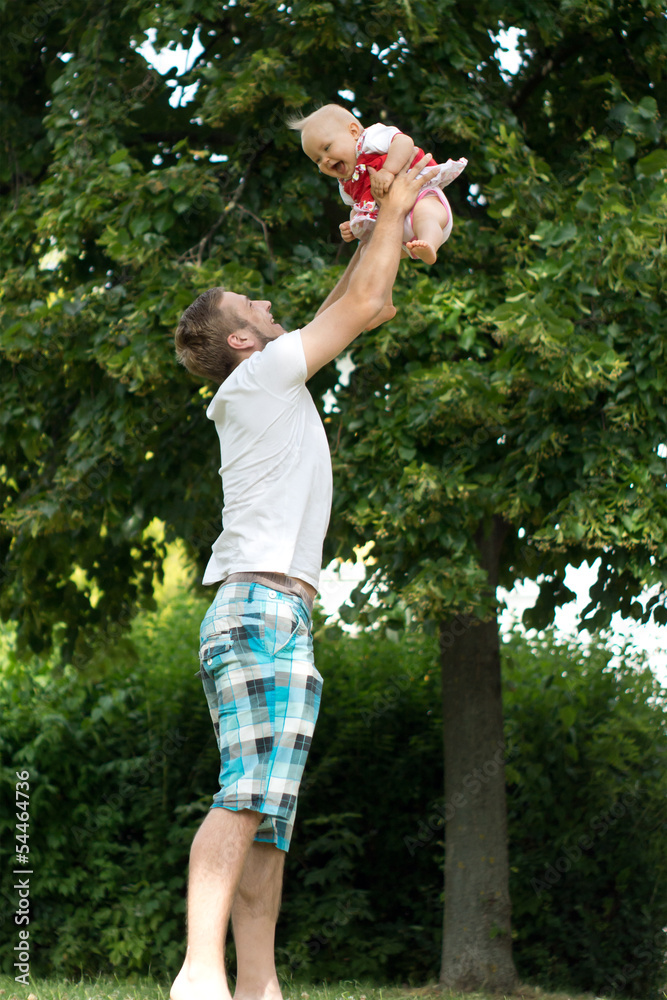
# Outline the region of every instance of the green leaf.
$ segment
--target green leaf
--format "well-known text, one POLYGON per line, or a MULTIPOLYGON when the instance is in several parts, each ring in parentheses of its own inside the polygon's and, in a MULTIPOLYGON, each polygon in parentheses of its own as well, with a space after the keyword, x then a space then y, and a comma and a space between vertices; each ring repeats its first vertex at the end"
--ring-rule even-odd
POLYGON ((658 605, 653 609, 652 616, 655 623, 662 626, 667 625, 667 608, 663 605, 658 605))
POLYGON ((147 215, 139 215, 132 218, 129 224, 130 231, 134 237, 140 236, 150 228, 151 224, 151 218, 147 215))
POLYGON ((577 716, 577 710, 575 706, 571 705, 564 705, 559 710, 558 714, 564 729, 568 730, 573 726, 577 716))
POLYGON ((636 146, 634 140, 626 136, 622 136, 614 143, 613 148, 614 154, 618 160, 624 161, 629 159, 636 154, 636 146))
POLYGON ((652 120, 659 115, 659 108, 655 98, 648 96, 643 98, 642 98, 637 106, 637 111, 641 116, 652 120))
POLYGON ((584 212, 589 212, 593 211, 599 206, 595 196, 592 192, 588 191, 577 201, 576 206, 577 210, 584 212))
POLYGON ((123 148, 117 150, 109 157, 108 162, 110 166, 118 164, 128 159, 129 153, 127 149, 123 148))
POLYGON ((538 227, 535 233, 530 235, 530 239, 540 243, 545 246, 559 246, 577 236, 577 227, 573 222, 561 223, 543 222, 538 227))
POLYGON ((655 150, 638 161, 636 165, 637 173, 646 176, 650 176, 662 170, 667 169, 667 151, 663 150, 655 150))

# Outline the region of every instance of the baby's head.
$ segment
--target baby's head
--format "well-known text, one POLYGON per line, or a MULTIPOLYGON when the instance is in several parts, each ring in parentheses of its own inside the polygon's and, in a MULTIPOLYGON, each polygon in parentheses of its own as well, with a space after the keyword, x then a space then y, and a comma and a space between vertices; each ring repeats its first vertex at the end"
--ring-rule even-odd
POLYGON ((350 179, 354 171, 356 160, 356 143, 364 128, 358 119, 343 107, 331 103, 320 108, 305 118, 288 120, 289 127, 301 132, 303 151, 318 167, 321 172, 343 181, 350 179))

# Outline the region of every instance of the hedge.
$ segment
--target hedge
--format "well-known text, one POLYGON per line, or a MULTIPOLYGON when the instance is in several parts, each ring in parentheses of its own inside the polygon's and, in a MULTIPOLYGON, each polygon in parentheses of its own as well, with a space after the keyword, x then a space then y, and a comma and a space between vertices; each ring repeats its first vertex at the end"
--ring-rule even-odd
MULTIPOLYGON (((30 957, 32 974, 150 973, 167 980, 183 958, 185 879, 190 842, 216 787, 217 765, 214 738, 196 674, 197 629, 205 602, 182 592, 134 622, 130 638, 106 637, 82 672, 45 658, 19 664, 6 633, 0 658, 2 882, 2 970, 11 974, 18 935, 14 848, 16 771, 30 772, 30 957)), ((515 960, 522 978, 546 985, 646 997, 664 982, 665 926, 667 922, 667 854, 665 693, 644 663, 628 649, 615 667, 604 645, 559 644, 550 636, 534 641, 515 637, 503 648, 506 749, 515 960)), ((421 634, 406 634, 396 641, 375 633, 353 637, 317 622, 317 664, 325 679, 323 703, 300 800, 296 831, 288 859, 277 947, 281 972, 296 977, 422 982, 438 975, 443 891, 443 777, 439 677, 435 640, 421 634)))

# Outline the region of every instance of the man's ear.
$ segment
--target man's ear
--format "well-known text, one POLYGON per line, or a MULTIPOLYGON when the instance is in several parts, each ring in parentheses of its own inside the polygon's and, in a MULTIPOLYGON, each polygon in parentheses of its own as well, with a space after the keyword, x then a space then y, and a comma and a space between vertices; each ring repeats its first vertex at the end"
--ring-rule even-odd
POLYGON ((244 328, 240 328, 240 329, 228 335, 227 340, 229 346, 235 350, 245 350, 254 346, 255 346, 255 342, 250 331, 244 328))

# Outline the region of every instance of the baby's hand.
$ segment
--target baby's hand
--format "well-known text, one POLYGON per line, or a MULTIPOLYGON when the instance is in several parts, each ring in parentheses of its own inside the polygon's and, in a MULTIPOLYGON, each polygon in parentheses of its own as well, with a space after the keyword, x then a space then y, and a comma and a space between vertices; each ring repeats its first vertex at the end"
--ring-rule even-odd
POLYGON ((355 238, 352 232, 350 223, 351 222, 347 221, 340 224, 339 228, 342 237, 345 242, 351 242, 355 238))
POLYGON ((374 171, 370 174, 371 178, 371 192, 375 200, 381 198, 386 194, 394 180, 394 174, 385 168, 383 168, 378 171, 374 171))

